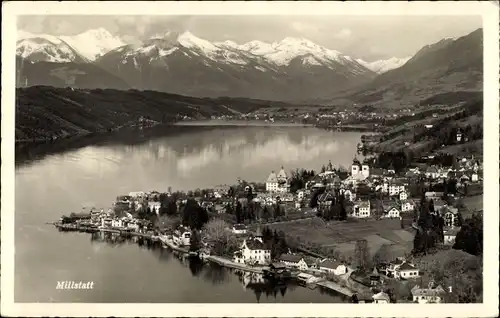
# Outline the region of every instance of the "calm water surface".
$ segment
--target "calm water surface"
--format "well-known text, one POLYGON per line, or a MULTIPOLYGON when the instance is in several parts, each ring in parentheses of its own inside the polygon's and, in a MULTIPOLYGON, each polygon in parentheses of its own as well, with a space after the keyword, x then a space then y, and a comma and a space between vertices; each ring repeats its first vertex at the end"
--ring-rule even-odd
POLYGON ((246 180, 264 182, 271 170, 277 170, 283 165, 287 171, 297 168, 318 169, 329 160, 335 165, 349 166, 362 133, 344 132, 331 132, 305 127, 193 127, 160 136, 149 137, 142 131, 140 142, 132 142, 137 136, 131 135, 131 142, 109 140, 66 150, 59 145, 44 146, 44 156, 17 164, 15 191, 16 209, 15 214, 16 238, 15 302, 258 302, 340 302, 345 301, 338 295, 318 289, 312 290, 297 286, 271 286, 257 276, 245 276, 214 265, 193 264, 163 249, 126 241, 118 243, 111 238, 81 233, 63 233, 44 223, 56 220, 63 214, 80 211, 82 206, 109 207, 115 196, 133 191, 152 190, 166 191, 168 187, 181 190, 210 187, 220 184, 233 184, 238 177, 246 180), (94 281, 94 290, 64 291, 56 290, 57 280, 94 281))

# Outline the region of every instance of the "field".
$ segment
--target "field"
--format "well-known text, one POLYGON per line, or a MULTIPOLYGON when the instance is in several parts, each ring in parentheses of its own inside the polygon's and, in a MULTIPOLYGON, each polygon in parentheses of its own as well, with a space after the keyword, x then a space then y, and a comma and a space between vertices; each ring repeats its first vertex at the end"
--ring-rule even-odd
MULTIPOLYGON (((482 211, 483 209, 483 195, 477 195, 473 196, 463 197, 463 201, 465 205, 470 212, 470 214, 475 211, 482 211)), ((463 215, 464 217, 465 218, 471 215, 467 214, 467 215, 463 215)))
POLYGON ((402 230, 400 224, 400 220, 349 220, 345 222, 332 222, 326 223, 317 218, 312 219, 290 222, 285 222, 271 225, 271 229, 281 230, 291 237, 295 237, 304 242, 305 241, 325 247, 332 247, 347 259, 353 255, 356 241, 360 239, 367 239, 371 255, 376 253, 382 245, 387 245, 391 246, 391 252, 396 256, 402 256, 411 250, 413 238, 413 233, 406 230, 402 230))

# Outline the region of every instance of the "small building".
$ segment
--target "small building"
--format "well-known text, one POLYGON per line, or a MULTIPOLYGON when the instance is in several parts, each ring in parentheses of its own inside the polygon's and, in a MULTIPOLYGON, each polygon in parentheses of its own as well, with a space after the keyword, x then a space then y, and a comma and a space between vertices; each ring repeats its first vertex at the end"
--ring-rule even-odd
POLYGON ((399 209, 393 206, 388 206, 384 207, 384 215, 381 217, 386 218, 398 218, 400 217, 400 213, 399 209))
POLYGON ((179 227, 179 228, 175 230, 172 236, 174 244, 181 246, 188 246, 190 245, 191 231, 190 229, 182 226, 179 227))
POLYGON ((243 224, 235 224, 234 226, 233 224, 232 231, 235 234, 241 235, 239 234, 246 234, 247 232, 247 227, 243 224))
POLYGON ((364 201, 358 201, 354 206, 352 216, 356 218, 366 218, 370 217, 371 213, 371 208, 369 199, 364 201))
POLYGON ((414 202, 411 200, 402 200, 401 203, 401 212, 409 212, 414 210, 415 206, 414 202))
POLYGON ((116 227, 119 228, 123 227, 123 221, 122 219, 114 218, 113 220, 112 218, 111 225, 112 227, 116 227))
POLYGON ((402 202, 403 201, 408 199, 408 195, 407 191, 401 191, 399 194, 399 198, 402 202))
POLYGON ((295 268, 301 270, 307 270, 309 267, 306 261, 302 256, 294 254, 283 254, 279 257, 279 261, 283 263, 288 267, 291 268, 295 268))
POLYGON ((404 262, 404 263, 398 266, 395 270, 395 276, 396 278, 405 279, 411 279, 418 278, 419 276, 419 270, 414 265, 407 263, 409 262, 404 262))
POLYGON ((458 209, 451 207, 448 206, 443 218, 444 218, 444 220, 445 226, 450 228, 454 227, 461 226, 460 221, 460 219, 458 209))
POLYGON ((347 268, 343 263, 339 262, 339 261, 326 259, 319 263, 319 270, 323 271, 327 273, 332 273, 335 275, 342 275, 347 273, 347 268))
POLYGON ((443 297, 446 293, 442 286, 440 285, 435 288, 421 288, 417 285, 411 289, 411 293, 413 298, 413 302, 416 302, 420 304, 433 303, 442 303, 443 297))
POLYGON ((318 211, 323 212, 329 211, 335 199, 333 194, 330 192, 326 192, 321 194, 318 196, 318 211))
POLYGON ((390 183, 389 182, 388 191, 390 196, 395 196, 400 194, 400 192, 404 192, 405 191, 405 187, 403 183, 401 181, 397 180, 390 183))
POLYGON ((261 236, 257 237, 249 238, 244 240, 240 249, 240 250, 244 263, 254 265, 268 265, 271 261, 271 255, 270 250, 266 248, 263 242, 261 236))
POLYGON ((454 227, 444 231, 444 244, 447 245, 452 245, 455 243, 456 237, 458 233, 460 230, 460 228, 454 227))
POLYGON ((384 292, 380 292, 372 296, 373 300, 374 303, 379 304, 386 304, 390 303, 390 298, 388 294, 384 292))

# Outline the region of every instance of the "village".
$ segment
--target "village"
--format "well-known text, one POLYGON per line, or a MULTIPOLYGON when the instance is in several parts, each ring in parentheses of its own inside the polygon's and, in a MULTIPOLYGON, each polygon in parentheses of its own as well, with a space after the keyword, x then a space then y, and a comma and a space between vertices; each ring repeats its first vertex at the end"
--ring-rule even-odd
MULTIPOLYGON (((465 219, 482 213, 482 161, 474 156, 457 158, 451 165, 436 164, 434 156, 428 156, 405 169, 397 171, 391 166, 387 169, 377 168, 377 158, 369 157, 360 160, 355 156, 349 169, 334 167, 331 162, 321 167, 321 172, 298 170, 287 173, 284 167, 270 173, 265 182, 251 183, 241 180, 234 186, 222 185, 214 188, 187 192, 134 192, 117 197, 110 210, 92 209, 87 213, 74 213, 63 217, 55 224, 62 230, 106 231, 122 235, 140 235, 159 242, 166 247, 238 270, 260 274, 268 280, 282 281, 293 278, 306 286, 321 286, 351 297, 354 302, 370 302, 381 303, 402 302, 435 303, 444 302, 452 287, 439 285, 426 273, 427 269, 419 267, 415 254, 418 250, 415 237, 437 228, 438 236, 430 245, 440 253, 451 249, 465 219), (403 297, 390 291, 405 286, 407 293, 403 297)), ((427 242, 422 252, 427 253, 427 242)))

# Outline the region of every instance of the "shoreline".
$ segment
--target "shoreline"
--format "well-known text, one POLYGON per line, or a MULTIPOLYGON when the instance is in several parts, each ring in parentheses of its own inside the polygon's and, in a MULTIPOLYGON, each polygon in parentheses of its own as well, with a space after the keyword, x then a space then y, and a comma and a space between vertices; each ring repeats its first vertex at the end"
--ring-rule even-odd
MULTIPOLYGON (((167 247, 175 251, 180 252, 188 256, 190 253, 187 249, 176 246, 167 240, 163 240, 158 236, 145 233, 133 232, 124 230, 105 228, 98 228, 68 224, 60 224, 56 222, 48 222, 45 224, 51 224, 62 231, 86 233, 95 233, 100 232, 117 234, 125 236, 136 236, 148 239, 154 242, 158 242, 162 243, 163 247, 167 247)), ((269 266, 265 266, 253 267, 245 264, 241 264, 233 262, 232 261, 221 256, 213 255, 208 255, 202 258, 204 260, 215 263, 226 268, 242 270, 242 271, 255 273, 259 274, 263 274, 265 270, 269 270, 269 266)), ((312 285, 317 285, 334 291, 345 296, 350 297, 357 292, 342 286, 335 282, 323 279, 317 282, 312 283, 312 285)), ((313 275, 315 278, 321 278, 317 276, 313 275)))

